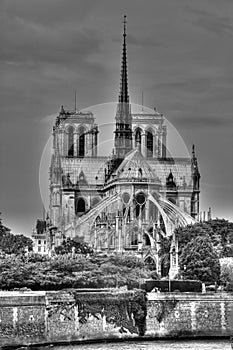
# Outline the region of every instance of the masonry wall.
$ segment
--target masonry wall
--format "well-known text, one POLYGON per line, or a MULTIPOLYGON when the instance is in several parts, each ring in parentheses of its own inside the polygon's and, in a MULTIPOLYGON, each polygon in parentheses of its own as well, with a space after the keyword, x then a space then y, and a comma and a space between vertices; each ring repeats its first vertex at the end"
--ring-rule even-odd
MULTIPOLYGON (((0 345, 22 345, 75 340, 126 338, 140 336, 135 329, 134 320, 127 310, 127 306, 122 298, 122 313, 126 313, 120 324, 116 320, 116 310, 112 308, 112 316, 108 314, 102 309, 97 310, 96 314, 90 313, 85 316, 72 295, 64 292, 26 292, 22 293, 14 292, 0 292, 0 345)), ((220 294, 206 295, 198 294, 148 293, 146 328, 145 337, 163 337, 224 336, 229 336, 233 332, 231 322, 231 310, 233 310, 233 294, 220 294)), ((121 298, 121 294, 115 294, 114 298, 121 298)))
POLYGON ((224 293, 208 294, 201 294, 185 293, 181 294, 169 293, 148 293, 147 314, 147 330, 146 334, 155 337, 174 337, 217 336, 226 336, 233 335, 233 324, 232 320, 233 304, 233 295, 224 293))

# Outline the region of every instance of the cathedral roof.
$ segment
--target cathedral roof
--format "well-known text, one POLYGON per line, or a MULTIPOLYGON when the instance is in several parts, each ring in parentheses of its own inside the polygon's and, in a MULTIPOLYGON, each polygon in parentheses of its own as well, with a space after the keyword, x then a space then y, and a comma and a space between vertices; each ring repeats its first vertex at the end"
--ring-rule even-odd
POLYGON ((131 178, 142 180, 142 179, 153 180, 153 181, 158 180, 158 178, 155 174, 151 167, 142 155, 139 150, 135 149, 128 153, 116 171, 115 174, 118 179, 133 179, 131 178))

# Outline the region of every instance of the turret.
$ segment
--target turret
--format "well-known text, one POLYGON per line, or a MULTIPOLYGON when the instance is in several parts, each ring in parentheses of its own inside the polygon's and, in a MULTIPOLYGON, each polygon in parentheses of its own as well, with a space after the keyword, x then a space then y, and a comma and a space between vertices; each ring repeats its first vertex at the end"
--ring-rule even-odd
POLYGON ((62 170, 59 150, 59 146, 56 132, 58 128, 54 128, 54 134, 53 132, 54 142, 53 154, 52 156, 50 170, 50 216, 52 223, 52 225, 57 226, 59 225, 61 206, 61 196, 62 174, 62 170))
POLYGON ((197 158, 195 154, 195 145, 193 145, 192 150, 191 168, 192 174, 192 179, 193 191, 191 199, 191 216, 195 218, 198 216, 199 212, 199 203, 200 183, 200 174, 198 168, 197 158))

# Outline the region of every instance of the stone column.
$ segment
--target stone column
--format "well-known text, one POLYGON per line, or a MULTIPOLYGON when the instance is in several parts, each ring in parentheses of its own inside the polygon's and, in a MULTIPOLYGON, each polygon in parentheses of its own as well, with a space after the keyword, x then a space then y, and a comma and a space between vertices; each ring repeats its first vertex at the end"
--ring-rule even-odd
POLYGON ((95 143, 94 141, 95 149, 95 153, 94 151, 95 156, 97 156, 97 152, 98 142, 98 129, 95 133, 95 143))
POLYGON ((165 158, 166 158, 166 139, 167 133, 166 126, 163 126, 162 141, 162 157, 165 158))
POLYGON ((195 332, 197 327, 196 316, 196 305, 195 301, 194 301, 190 303, 191 313, 191 328, 193 332, 195 332))
POLYGON ((162 136, 160 131, 158 134, 158 145, 157 143, 158 153, 157 151, 158 155, 158 158, 162 157, 162 136))
POLYGON ((90 154, 93 158, 94 155, 95 149, 95 139, 94 138, 95 134, 92 130, 90 137, 91 141, 91 145, 90 154))
POLYGON ((156 134, 154 135, 153 136, 153 158, 157 158, 157 145, 158 141, 157 134, 156 134))
POLYGON ((77 152, 77 146, 78 136, 77 132, 74 132, 74 136, 73 134, 74 138, 73 140, 74 146, 73 144, 74 149, 74 153, 73 153, 75 157, 78 155, 77 152))
POLYGON ((119 222, 120 220, 119 216, 116 216, 116 236, 118 239, 117 238, 118 243, 117 247, 117 251, 120 252, 122 251, 121 234, 121 231, 119 222))
POLYGON ((144 131, 141 135, 141 152, 144 157, 148 156, 147 155, 146 142, 146 134, 144 131))
POLYGON ((149 222, 150 218, 149 217, 149 200, 147 200, 145 204, 145 218, 146 222, 149 222))

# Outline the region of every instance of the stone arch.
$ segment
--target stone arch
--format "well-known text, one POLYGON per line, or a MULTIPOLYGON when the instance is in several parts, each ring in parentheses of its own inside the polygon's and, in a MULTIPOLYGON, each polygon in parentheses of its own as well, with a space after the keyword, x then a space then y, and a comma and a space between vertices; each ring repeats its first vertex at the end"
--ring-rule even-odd
POLYGON ((75 133, 75 124, 71 123, 67 124, 65 126, 65 132, 68 133, 70 127, 72 127, 74 130, 75 133))
POLYGON ((150 268, 153 270, 157 269, 156 268, 156 262, 154 258, 150 255, 149 255, 145 257, 144 260, 145 264, 150 268))
POLYGON ((145 246, 151 246, 151 240, 148 234, 146 233, 148 232, 144 232, 143 236, 144 240, 145 246))
POLYGON ((75 211, 77 215, 80 215, 86 212, 87 208, 87 204, 85 199, 83 198, 85 197, 77 197, 76 200, 75 207, 75 211))
POLYGON ((135 195, 135 205, 136 217, 139 217, 141 214, 141 218, 144 219, 145 217, 145 210, 144 212, 146 202, 147 200, 147 195, 142 191, 138 191, 135 195))
POLYGON ((154 136, 155 134, 157 129, 151 124, 147 124, 149 125, 146 125, 144 129, 146 133, 147 131, 151 132, 154 136))

